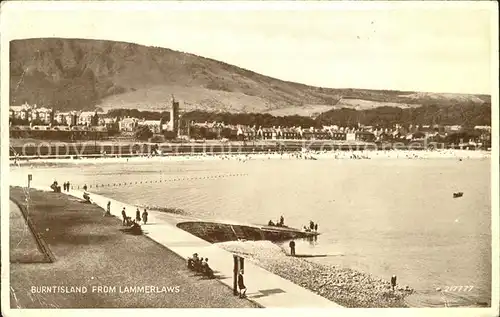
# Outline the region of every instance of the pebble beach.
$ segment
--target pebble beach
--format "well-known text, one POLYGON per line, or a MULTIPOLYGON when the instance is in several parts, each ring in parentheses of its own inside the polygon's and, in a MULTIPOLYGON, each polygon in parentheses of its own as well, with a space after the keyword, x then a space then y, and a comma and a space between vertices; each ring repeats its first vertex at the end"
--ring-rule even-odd
MULTIPOLYGON (((293 282, 345 307, 369 308, 408 307, 403 299, 413 293, 413 289, 408 286, 397 285, 396 289, 392 291, 390 281, 383 280, 372 276, 366 273, 347 268, 320 264, 311 262, 303 258, 288 256, 281 247, 268 241, 242 241, 237 242, 231 242, 217 243, 219 247, 242 256, 269 271, 293 282)), ((251 290, 251 280, 247 280, 248 286, 251 290)))

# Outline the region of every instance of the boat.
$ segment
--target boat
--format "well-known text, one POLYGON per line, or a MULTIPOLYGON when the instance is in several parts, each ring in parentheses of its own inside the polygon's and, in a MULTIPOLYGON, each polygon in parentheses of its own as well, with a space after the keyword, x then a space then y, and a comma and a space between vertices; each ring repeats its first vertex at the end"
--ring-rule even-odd
POLYGON ((463 196, 463 192, 457 192, 453 193, 453 198, 458 198, 463 196))

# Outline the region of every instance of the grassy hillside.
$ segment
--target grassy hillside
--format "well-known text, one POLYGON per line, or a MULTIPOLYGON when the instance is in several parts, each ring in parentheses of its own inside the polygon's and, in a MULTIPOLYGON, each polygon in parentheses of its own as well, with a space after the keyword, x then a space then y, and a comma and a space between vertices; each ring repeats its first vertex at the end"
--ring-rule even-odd
POLYGON ((334 89, 315 87, 279 80, 221 62, 164 48, 148 47, 129 43, 98 40, 44 38, 12 41, 10 46, 11 78, 11 105, 17 105, 25 102, 41 104, 60 109, 91 109, 98 106, 104 109, 115 108, 135 108, 143 110, 162 109, 168 104, 173 93, 185 110, 195 110, 239 112, 271 112, 289 114, 317 114, 340 106, 355 109, 367 109, 389 104, 404 107, 430 104, 447 105, 464 102, 478 104, 491 100, 489 96, 480 95, 436 94, 393 91, 357 89, 334 89), (348 102, 349 98, 359 102, 348 102))

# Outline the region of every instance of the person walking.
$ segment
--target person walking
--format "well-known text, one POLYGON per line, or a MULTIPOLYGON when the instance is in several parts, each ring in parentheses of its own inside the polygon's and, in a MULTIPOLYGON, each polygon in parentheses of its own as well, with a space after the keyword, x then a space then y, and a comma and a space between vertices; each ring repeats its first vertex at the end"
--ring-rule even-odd
POLYGON ((126 217, 127 219, 125 208, 124 206, 122 210, 121 214, 122 212, 123 222, 124 227, 126 224, 126 217))
POLYGON ((145 208, 142 214, 142 219, 144 224, 146 224, 148 220, 148 213, 146 209, 145 208))
POLYGON ((136 221, 139 222, 141 221, 141 214, 139 208, 137 208, 136 213, 136 221))
POLYGON ((395 290, 397 278, 396 275, 393 275, 391 278, 391 286, 393 291, 395 290))
POLYGON ((246 296, 246 291, 247 289, 244 283, 244 279, 243 272, 244 274, 243 270, 240 270, 238 275, 238 279, 239 297, 241 298, 245 298, 246 296))
POLYGON ((108 200, 107 207, 106 211, 105 216, 107 216, 111 215, 110 210, 111 206, 111 202, 109 201, 108 200))
POLYGON ((295 243, 292 239, 289 244, 290 250, 290 254, 291 256, 295 256, 295 243))

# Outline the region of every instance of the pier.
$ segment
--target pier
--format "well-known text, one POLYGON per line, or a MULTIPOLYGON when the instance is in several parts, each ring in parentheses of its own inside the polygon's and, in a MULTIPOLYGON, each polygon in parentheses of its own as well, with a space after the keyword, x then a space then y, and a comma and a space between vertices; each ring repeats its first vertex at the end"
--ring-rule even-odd
POLYGON ((268 240, 274 242, 295 239, 299 239, 317 236, 320 233, 314 232, 307 232, 288 227, 270 226, 263 226, 247 224, 239 224, 228 222, 216 222, 194 221, 184 221, 176 224, 176 226, 202 239, 211 243, 244 240, 258 241, 263 240, 268 240))

